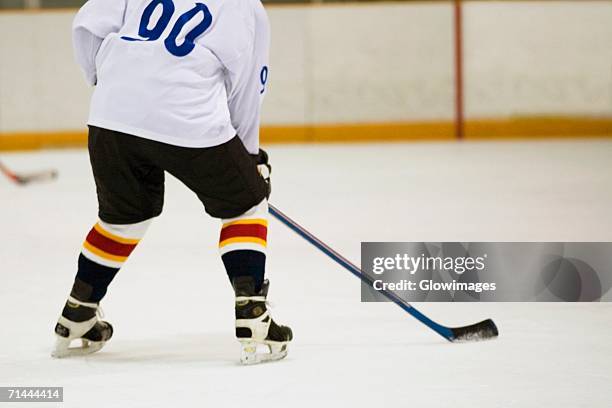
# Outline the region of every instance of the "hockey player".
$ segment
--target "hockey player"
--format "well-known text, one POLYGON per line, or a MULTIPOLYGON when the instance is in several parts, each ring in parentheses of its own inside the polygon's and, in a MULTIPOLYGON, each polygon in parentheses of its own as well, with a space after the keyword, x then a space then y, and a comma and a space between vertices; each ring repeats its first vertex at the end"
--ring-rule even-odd
POLYGON ((261 0, 89 0, 79 11, 73 23, 73 40, 76 58, 90 84, 95 86, 89 114, 89 153, 98 195, 99 220, 87 235, 78 262, 78 269, 72 289, 55 329, 57 340, 52 356, 59 357, 90 353, 100 350, 113 334, 113 326, 99 318, 98 308, 112 280, 144 234, 152 220, 162 212, 165 170, 175 176, 198 196, 208 214, 222 221, 219 245, 221 257, 235 293, 236 336, 242 345, 241 361, 246 364, 283 358, 292 335, 290 328, 276 324, 269 314, 266 305, 268 282, 264 277, 265 272, 269 182, 258 170, 258 165, 269 169, 267 156, 259 147, 259 116, 268 76, 269 24, 261 0), (70 347, 72 340, 81 340, 82 347, 70 347))

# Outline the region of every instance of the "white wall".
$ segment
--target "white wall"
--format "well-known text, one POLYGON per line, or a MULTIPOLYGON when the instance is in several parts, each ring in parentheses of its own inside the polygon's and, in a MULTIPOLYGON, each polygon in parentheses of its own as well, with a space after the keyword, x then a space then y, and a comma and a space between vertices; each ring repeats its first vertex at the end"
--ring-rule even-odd
MULTIPOLYGON (((268 8, 273 33, 269 92, 264 111, 264 124, 345 123, 451 119, 453 115, 453 69, 452 8, 450 3, 379 3, 326 6, 285 6, 268 8)), ((612 2, 582 0, 574 2, 470 2, 465 9, 466 87, 466 108, 469 117, 503 117, 515 115, 612 115, 612 2)), ((0 131, 63 130, 84 128, 90 93, 72 59, 70 25, 74 12, 64 11, 33 14, 0 12, 0 131)))
POLYGON ((502 115, 563 114, 612 115, 612 2, 582 0, 573 2, 519 2, 467 3, 465 14, 466 114, 473 117, 498 117, 502 115))
POLYGON ((82 128, 87 116, 89 94, 90 90, 85 86, 80 73, 72 58, 70 24, 73 13, 54 13, 30 14, 4 13, 0 14, 0 131, 33 130, 57 130, 82 128))
POLYGON ((452 116, 453 86, 451 7, 440 2, 420 5, 392 4, 345 7, 347 6, 316 8, 311 11, 311 56, 312 83, 311 121, 318 123, 323 122, 381 121, 396 120, 431 119, 452 116))

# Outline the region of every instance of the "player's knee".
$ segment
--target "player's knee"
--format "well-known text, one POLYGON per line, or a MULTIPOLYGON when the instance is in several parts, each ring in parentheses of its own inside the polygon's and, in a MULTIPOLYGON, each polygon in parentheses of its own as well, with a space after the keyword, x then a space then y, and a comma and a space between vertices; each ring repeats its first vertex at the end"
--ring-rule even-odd
POLYGON ((247 210, 235 217, 223 219, 223 223, 231 222, 235 220, 246 219, 267 219, 268 213, 268 201, 265 197, 256 204, 252 206, 247 210))
MULTIPOLYGON (((161 214, 161 210, 159 211, 155 211, 143 213, 125 214, 120 215, 115 213, 111 213, 100 211, 98 214, 98 219, 109 225, 137 225, 150 223, 150 221, 157 217, 161 214)), ((124 227, 120 227, 124 229, 124 227)))
POLYGON ((142 238, 155 217, 150 217, 150 218, 140 221, 129 223, 114 223, 106 222, 101 218, 97 225, 100 230, 108 233, 120 239, 127 240, 138 240, 142 238))
MULTIPOLYGON (((114 224, 99 220, 89 232, 83 244, 82 255, 89 261, 94 264, 109 268, 119 270, 124 263, 143 237, 152 221, 152 219, 148 219, 137 223, 125 224, 114 224)), ((78 269, 87 270, 86 266, 78 269)), ((93 266, 89 269, 95 269, 93 266)))
POLYGON ((234 271, 241 270, 241 267, 231 267, 231 264, 238 264, 242 263, 249 266, 252 269, 260 270, 262 280, 263 278, 263 263, 261 268, 255 267, 258 263, 265 262, 265 255, 267 243, 267 228, 268 204, 265 198, 262 201, 242 214, 233 218, 223 219, 219 242, 219 248, 229 273, 230 270, 234 271), (229 257, 231 253, 236 251, 242 252, 238 259, 232 261, 229 257), (262 261, 257 260, 258 252, 264 254, 262 261), (242 251, 248 250, 247 254, 242 251))
POLYGON ((245 214, 255 211, 255 209, 263 205, 262 203, 265 202, 265 211, 267 214, 267 201, 268 195, 267 184, 262 181, 261 188, 256 189, 253 191, 244 191, 239 194, 237 194, 230 199, 226 199, 217 201, 209 200, 201 200, 204 202, 206 212, 213 217, 224 220, 240 217, 245 214))

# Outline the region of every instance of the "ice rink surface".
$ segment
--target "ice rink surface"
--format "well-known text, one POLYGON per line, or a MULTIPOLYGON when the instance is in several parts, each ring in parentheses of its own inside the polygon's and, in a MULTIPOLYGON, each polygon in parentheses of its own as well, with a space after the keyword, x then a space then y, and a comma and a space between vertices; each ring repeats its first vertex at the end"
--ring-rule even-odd
MULTIPOLYGON (((61 173, 57 182, 20 187, 0 178, 0 223, 3 239, 0 248, 0 313, 2 325, 0 340, 0 386, 64 386, 65 403, 48 406, 75 407, 448 407, 612 407, 612 304, 547 304, 543 303, 419 304, 419 309, 445 325, 461 325, 493 317, 501 330, 498 341, 450 345, 392 304, 361 304, 359 281, 274 220, 270 224, 268 273, 274 319, 293 326, 295 338, 286 361, 247 368, 238 364, 238 346, 233 337, 233 295, 217 254, 218 222, 207 217, 195 196, 171 177, 167 177, 165 210, 115 280, 103 305, 106 317, 115 326, 115 336, 102 352, 84 359, 51 360, 52 329, 71 286, 81 243, 96 218, 96 198, 85 150, 2 154, 2 160, 18 172, 54 167, 61 173)), ((612 241, 612 141, 564 142, 433 143, 427 144, 270 146, 269 150, 274 170, 271 202, 354 261, 359 262, 360 241, 612 241)))

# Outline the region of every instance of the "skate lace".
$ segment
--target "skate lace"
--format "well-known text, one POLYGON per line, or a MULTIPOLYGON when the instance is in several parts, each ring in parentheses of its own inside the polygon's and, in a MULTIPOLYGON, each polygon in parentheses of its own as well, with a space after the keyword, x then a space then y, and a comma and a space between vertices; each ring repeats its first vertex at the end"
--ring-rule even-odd
POLYGON ((259 302, 263 301, 267 307, 271 308, 275 308, 275 304, 267 299, 262 299, 261 300, 259 296, 239 296, 235 298, 236 302, 255 301, 259 302))

